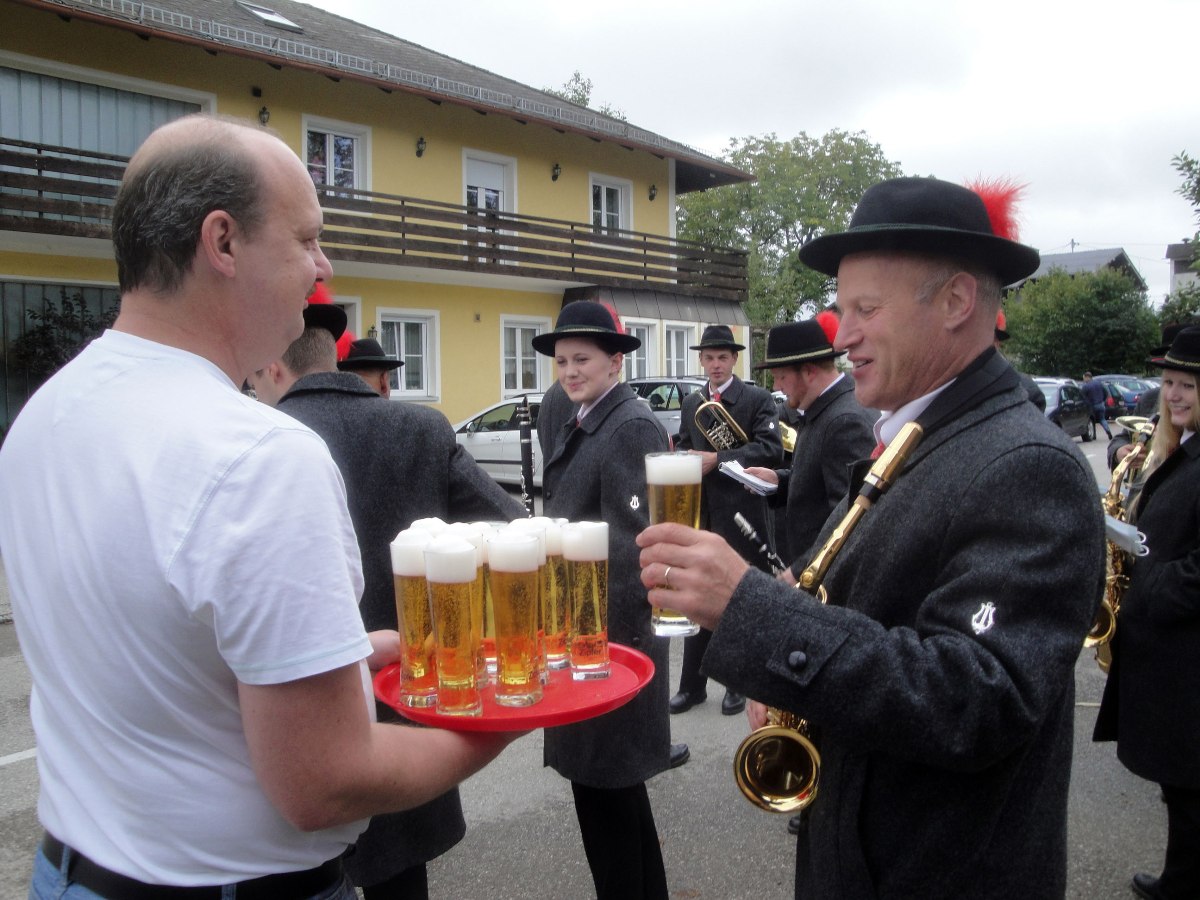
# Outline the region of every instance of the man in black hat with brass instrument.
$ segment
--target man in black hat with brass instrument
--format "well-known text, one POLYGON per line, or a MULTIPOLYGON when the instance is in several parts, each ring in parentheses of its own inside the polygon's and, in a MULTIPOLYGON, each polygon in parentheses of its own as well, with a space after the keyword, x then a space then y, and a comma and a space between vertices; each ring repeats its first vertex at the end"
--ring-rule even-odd
MULTIPOLYGON (((770 563, 734 522, 739 512, 759 535, 769 535, 765 500, 747 491, 740 483, 718 471, 719 463, 735 461, 745 467, 776 467, 782 463, 782 448, 777 409, 768 391, 743 381, 733 372, 743 345, 735 341, 729 325, 711 325, 704 329, 700 343, 689 348, 699 352, 699 362, 708 380, 707 386, 684 397, 676 449, 695 452, 702 456, 701 527, 722 536, 763 571, 770 571, 770 563)), ((681 714, 706 699, 707 678, 699 669, 711 632, 702 628, 697 634, 686 637, 678 692, 670 699, 670 713, 681 714)), ((722 701, 722 713, 731 716, 741 712, 745 706, 744 696, 728 689, 722 701)))
POLYGON ((806 721, 820 779, 798 841, 796 895, 811 900, 890 897, 955 898, 1061 897, 1065 896, 1068 792, 1073 737, 1074 666, 1104 590, 1104 531, 1094 475, 1079 450, 1029 403, 1012 368, 992 346, 1002 287, 1031 274, 1040 263, 1037 251, 996 233, 983 199, 971 189, 929 178, 898 178, 867 190, 846 231, 817 238, 800 249, 802 262, 837 279, 837 300, 842 316, 834 347, 847 352, 860 404, 884 410, 875 429, 885 448, 866 473, 859 466, 849 494, 827 521, 797 590, 755 571, 717 536, 676 525, 653 525, 638 537, 649 603, 666 603, 715 631, 703 663, 710 676, 806 721))

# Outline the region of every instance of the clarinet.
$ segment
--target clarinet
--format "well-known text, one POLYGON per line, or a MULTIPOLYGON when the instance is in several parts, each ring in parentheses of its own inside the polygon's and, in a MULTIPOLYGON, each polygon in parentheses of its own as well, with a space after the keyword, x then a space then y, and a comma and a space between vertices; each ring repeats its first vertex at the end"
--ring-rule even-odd
POLYGON ((770 548, 768 543, 762 540, 752 525, 741 513, 734 513, 734 521, 738 528, 745 537, 752 542, 758 544, 758 552, 764 555, 771 566, 773 574, 777 575, 787 567, 780 557, 770 548))

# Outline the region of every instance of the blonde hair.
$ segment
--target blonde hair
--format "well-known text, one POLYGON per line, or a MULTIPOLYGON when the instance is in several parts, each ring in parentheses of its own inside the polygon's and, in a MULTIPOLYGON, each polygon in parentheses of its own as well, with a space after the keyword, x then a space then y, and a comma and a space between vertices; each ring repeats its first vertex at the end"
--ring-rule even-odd
MULTIPOLYGON (((1172 422, 1167 404, 1165 388, 1160 388, 1158 415, 1158 419, 1150 445, 1150 449, 1144 469, 1146 476, 1155 469, 1179 447, 1183 431, 1172 422)), ((1176 376, 1183 376, 1192 380, 1197 390, 1197 401, 1193 404, 1191 418, 1185 430, 1200 431, 1200 377, 1195 373, 1174 369, 1164 369, 1163 376, 1166 377, 1168 372, 1176 376)))

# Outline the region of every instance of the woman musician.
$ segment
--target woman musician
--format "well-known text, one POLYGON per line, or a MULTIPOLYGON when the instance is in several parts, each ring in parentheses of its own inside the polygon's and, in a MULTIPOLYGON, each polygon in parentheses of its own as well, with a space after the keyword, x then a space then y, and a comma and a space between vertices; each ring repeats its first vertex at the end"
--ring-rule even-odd
POLYGON ((1158 878, 1142 872, 1133 875, 1132 888, 1138 896, 1160 900, 1200 897, 1200 437, 1200 327, 1181 330, 1164 356, 1149 361, 1163 370, 1158 423, 1152 438, 1141 491, 1132 502, 1131 519, 1145 536, 1149 554, 1132 562, 1130 585, 1121 601, 1119 621, 1112 648, 1113 660, 1096 724, 1095 741, 1117 740, 1117 758, 1134 774, 1160 784, 1168 815, 1168 837, 1163 869, 1158 878))

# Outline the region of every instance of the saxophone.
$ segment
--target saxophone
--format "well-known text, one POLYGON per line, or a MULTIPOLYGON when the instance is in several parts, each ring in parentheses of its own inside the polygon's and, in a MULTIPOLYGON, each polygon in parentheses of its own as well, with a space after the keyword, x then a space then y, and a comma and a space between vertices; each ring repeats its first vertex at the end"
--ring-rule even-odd
MULTIPOLYGON (((1106 544, 1106 562, 1105 593, 1092 626, 1084 640, 1084 648, 1094 648, 1096 661, 1101 670, 1107 673, 1111 665, 1111 641, 1115 634, 1121 600, 1129 582, 1129 554, 1111 539, 1106 544)), ((1134 448, 1114 467, 1109 487, 1100 500, 1105 514, 1120 522, 1128 522, 1128 489, 1143 463, 1154 428, 1152 420, 1134 416, 1118 417, 1116 423, 1131 433, 1134 448)))
MULTIPOLYGON (((768 707, 766 725, 752 732, 738 747, 733 762, 735 780, 744 797, 766 811, 790 813, 806 808, 816 796, 820 765, 819 751, 808 735, 808 722, 797 714, 768 707)), ((796 587, 813 594, 823 605, 828 600, 823 581, 830 565, 866 512, 887 490, 899 474, 907 458, 922 436, 922 426, 908 422, 871 467, 857 496, 819 551, 802 573, 796 587)))

